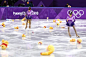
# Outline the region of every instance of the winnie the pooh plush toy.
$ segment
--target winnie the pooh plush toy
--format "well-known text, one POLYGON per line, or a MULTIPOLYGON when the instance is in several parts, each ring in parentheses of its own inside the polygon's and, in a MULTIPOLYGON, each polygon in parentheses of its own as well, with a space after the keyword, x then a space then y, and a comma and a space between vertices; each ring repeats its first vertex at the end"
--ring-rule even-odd
POLYGON ((25 21, 26 20, 25 16, 21 21, 25 21))
POLYGON ((6 50, 7 47, 9 43, 8 41, 3 39, 2 42, 1 46, 0 44, 2 50, 6 50))
POLYGON ((55 49, 53 45, 49 45, 47 48, 47 52, 45 52, 39 53, 42 55, 49 55, 53 53, 55 49))

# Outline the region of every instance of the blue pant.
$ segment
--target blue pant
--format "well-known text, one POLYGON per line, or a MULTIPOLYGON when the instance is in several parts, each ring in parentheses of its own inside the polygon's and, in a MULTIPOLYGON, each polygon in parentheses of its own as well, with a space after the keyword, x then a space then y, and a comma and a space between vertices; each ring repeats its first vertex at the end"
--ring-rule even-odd
POLYGON ((32 16, 26 16, 26 19, 32 19, 32 16))
POLYGON ((75 25, 74 22, 69 20, 66 24, 67 26, 71 26, 75 25))

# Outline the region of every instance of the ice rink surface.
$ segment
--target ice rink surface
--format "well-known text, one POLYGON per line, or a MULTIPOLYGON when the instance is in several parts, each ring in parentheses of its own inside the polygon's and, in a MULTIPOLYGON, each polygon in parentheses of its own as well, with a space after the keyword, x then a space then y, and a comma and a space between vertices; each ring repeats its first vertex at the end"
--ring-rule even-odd
POLYGON ((44 19, 33 19, 31 22, 31 29, 29 29, 29 25, 25 31, 25 25, 22 25, 22 23, 26 23, 26 21, 16 20, 15 19, 13 23, 13 21, 0 20, 0 43, 1 45, 1 40, 3 39, 8 41, 9 43, 8 48, 6 50, 2 50, 0 46, 0 57, 86 57, 86 20, 76 20, 75 24, 75 28, 76 28, 78 34, 82 40, 82 43, 81 44, 77 44, 77 42, 71 43, 70 44, 70 40, 71 38, 75 38, 77 40, 78 38, 76 36, 74 31, 72 27, 71 26, 70 30, 72 37, 70 38, 68 35, 68 29, 66 25, 66 20, 61 20, 62 22, 59 27, 55 24, 59 21, 55 20, 58 21, 55 23, 53 23, 53 19, 48 19, 50 20, 44 19), (48 45, 53 45, 55 48, 54 54, 53 52, 50 56, 41 56, 40 53, 42 52, 46 52, 46 49, 48 45), (1 24, 3 23, 1 22, 5 22, 6 27, 3 28, 1 24), (43 44, 42 45, 38 45, 39 40, 40 42, 41 40, 43 44), (17 30, 13 28, 15 27, 17 26, 20 28, 17 30), (22 34, 25 34, 26 36, 24 39, 22 36, 22 34), (53 30, 49 30, 50 25, 52 28, 53 26, 53 30), (60 27, 62 26, 66 26, 65 27, 64 29, 60 27), (46 28, 44 28, 42 27, 46 26, 46 28))

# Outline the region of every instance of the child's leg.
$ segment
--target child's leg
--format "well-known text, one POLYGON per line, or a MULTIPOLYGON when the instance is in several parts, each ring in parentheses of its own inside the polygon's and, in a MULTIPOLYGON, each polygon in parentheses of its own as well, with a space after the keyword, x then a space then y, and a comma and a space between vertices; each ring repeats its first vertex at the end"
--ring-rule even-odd
POLYGON ((31 19, 29 19, 29 28, 31 28, 31 19))
POLYGON ((27 28, 28 20, 27 18, 26 23, 26 25, 25 30, 27 28))
POLYGON ((68 33, 71 38, 70 30, 70 27, 68 27, 68 33))
POLYGON ((74 25, 73 24, 73 28, 75 32, 77 37, 79 37, 76 30, 74 25))

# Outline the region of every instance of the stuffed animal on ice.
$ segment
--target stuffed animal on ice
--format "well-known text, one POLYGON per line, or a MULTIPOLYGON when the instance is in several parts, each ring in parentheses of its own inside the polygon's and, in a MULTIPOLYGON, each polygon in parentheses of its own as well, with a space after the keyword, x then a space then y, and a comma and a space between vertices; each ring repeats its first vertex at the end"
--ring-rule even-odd
POLYGON ((25 25, 25 23, 22 23, 22 25, 25 25))
POLYGON ((2 50, 6 50, 7 47, 9 43, 8 41, 3 39, 2 42, 1 46, 0 44, 2 50))
POLYGON ((49 55, 53 53, 55 49, 53 45, 49 45, 47 48, 47 52, 45 52, 39 53, 42 55, 49 55))
POLYGON ((60 21, 60 19, 56 19, 59 21, 60 21))
POLYGON ((16 29, 19 29, 18 25, 17 27, 13 27, 16 29))
POLYGON ((81 44, 82 40, 81 39, 77 39, 77 43, 80 44, 81 44))
POLYGON ((5 27, 4 21, 2 24, 3 27, 5 27))
POLYGON ((53 29, 54 28, 50 26, 49 29, 53 29))
POLYGON ((57 20, 53 20, 54 24, 56 21, 57 20))
POLYGON ((71 42, 75 42, 77 40, 74 38, 69 41, 71 42))
POLYGON ((57 27, 58 26, 61 24, 57 23, 57 27))
POLYGON ((42 42, 38 42, 38 44, 42 45, 42 42))
POLYGON ((25 16, 21 21, 25 21, 26 20, 25 16))
POLYGON ((42 27, 45 28, 46 28, 46 26, 42 27))
POLYGON ((24 34, 22 34, 22 37, 26 37, 26 35, 24 34))

